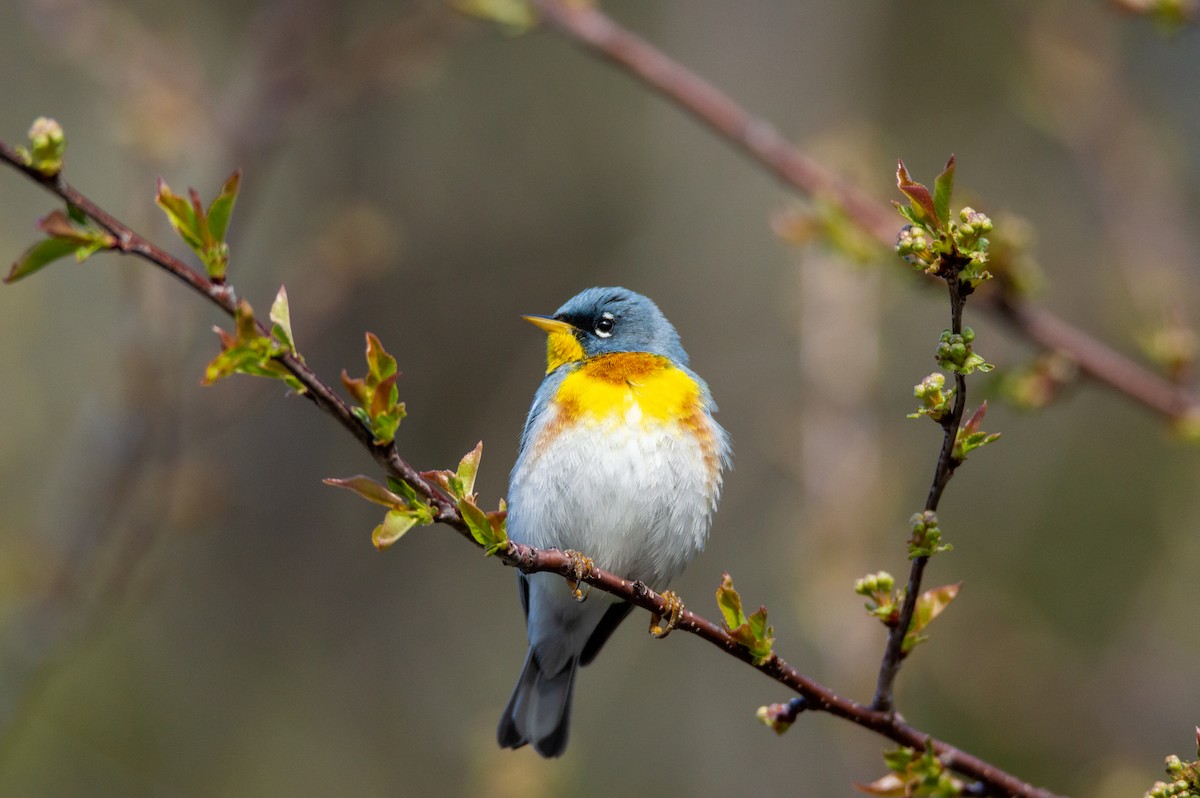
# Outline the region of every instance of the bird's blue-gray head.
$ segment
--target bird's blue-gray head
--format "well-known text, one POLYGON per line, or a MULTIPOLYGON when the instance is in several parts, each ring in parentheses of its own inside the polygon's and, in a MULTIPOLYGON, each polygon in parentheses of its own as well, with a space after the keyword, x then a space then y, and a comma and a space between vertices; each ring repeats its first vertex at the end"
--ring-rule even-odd
POLYGON ((687 358, 676 331, 654 302, 644 296, 624 288, 614 287, 597 287, 588 289, 573 297, 558 309, 553 316, 527 316, 523 317, 548 332, 548 373, 564 364, 582 359, 615 352, 646 352, 666 357, 679 366, 687 366, 687 358))

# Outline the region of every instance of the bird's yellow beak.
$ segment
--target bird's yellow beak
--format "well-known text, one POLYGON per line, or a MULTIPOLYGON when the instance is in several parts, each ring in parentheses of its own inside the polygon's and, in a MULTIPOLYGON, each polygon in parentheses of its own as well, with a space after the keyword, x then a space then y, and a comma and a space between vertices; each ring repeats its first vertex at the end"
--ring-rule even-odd
POLYGON ((580 343, 576 336, 577 328, 567 322, 541 315, 525 315, 521 317, 548 333, 547 346, 547 374, 564 364, 584 359, 584 352, 580 343))
POLYGON ((533 324, 548 333, 564 333, 573 334, 575 328, 569 323, 551 317, 540 315, 523 315, 521 318, 533 324))

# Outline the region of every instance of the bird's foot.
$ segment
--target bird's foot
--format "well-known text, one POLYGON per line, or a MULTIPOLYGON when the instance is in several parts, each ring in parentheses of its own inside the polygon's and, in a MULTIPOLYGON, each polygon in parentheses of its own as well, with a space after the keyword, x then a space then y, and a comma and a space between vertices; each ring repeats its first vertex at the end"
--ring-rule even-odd
POLYGON ((649 631, 653 636, 659 639, 665 638, 677 625, 685 608, 684 601, 673 591, 667 590, 661 594, 664 602, 662 615, 655 612, 652 616, 649 631), (665 616, 666 624, 661 624, 665 616))
POLYGON ((567 550, 563 552, 570 560, 573 570, 573 577, 568 577, 567 582, 574 598, 578 602, 584 601, 590 593, 591 586, 582 582, 586 577, 591 575, 595 568, 594 561, 589 557, 575 550, 567 550), (586 590, 581 589, 581 583, 585 586, 586 590))

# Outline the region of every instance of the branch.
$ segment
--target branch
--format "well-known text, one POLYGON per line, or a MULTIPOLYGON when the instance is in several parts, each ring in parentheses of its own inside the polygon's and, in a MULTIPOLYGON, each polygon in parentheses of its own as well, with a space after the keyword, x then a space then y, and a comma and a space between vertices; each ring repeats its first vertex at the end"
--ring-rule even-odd
MULTIPOLYGON (((724 628, 686 609, 676 626, 716 645, 728 654, 743 661, 806 699, 806 709, 822 711, 849 721, 900 744, 921 751, 931 748, 946 766, 980 783, 989 793, 1040 798, 1053 798, 1053 794, 1028 784, 998 768, 908 725, 895 715, 860 705, 799 673, 774 653, 760 662, 724 628)), ((133 231, 57 175, 50 178, 27 166, 14 149, 0 140, 0 160, 84 213, 115 238, 111 250, 140 258, 165 271, 233 317, 238 303, 232 286, 212 280, 133 231)), ((426 498, 437 513, 435 519, 451 527, 474 544, 466 524, 453 501, 428 482, 413 466, 400 457, 394 443, 375 444, 373 433, 352 413, 348 405, 297 356, 284 352, 276 357, 306 389, 304 395, 353 435, 387 474, 404 481, 426 498)), ((574 562, 559 550, 540 550, 510 541, 498 555, 502 563, 526 572, 554 572, 565 578, 577 578, 574 562)), ((642 582, 631 582, 597 568, 581 575, 583 581, 662 617, 670 612, 666 601, 642 582)), ((270 332, 259 323, 263 335, 270 332)))
MULTIPOLYGON (((834 204, 863 232, 890 249, 895 242, 896 226, 891 208, 849 184, 795 148, 766 121, 749 113, 724 93, 646 41, 620 26, 592 4, 561 0, 530 0, 543 19, 580 45, 620 67, 693 116, 784 183, 809 196, 834 204)), ((1173 383, 1042 308, 1038 309, 1010 291, 978 298, 977 305, 1006 322, 1014 331, 1044 350, 1063 352, 1078 363, 1083 374, 1175 422, 1200 410, 1200 399, 1195 392, 1173 383)))
MULTIPOLYGON (((985 785, 992 794, 1051 798, 1052 793, 1028 784, 976 757, 942 741, 933 739, 903 721, 894 713, 869 708, 839 695, 817 682, 801 674, 774 653, 760 664, 756 664, 752 655, 723 628, 685 609, 675 628, 694 634, 798 693, 805 699, 805 709, 823 711, 871 730, 899 744, 923 751, 929 746, 946 766, 985 785)), ((504 562, 525 572, 553 572, 565 577, 575 577, 575 566, 570 557, 557 550, 541 550, 525 545, 511 543, 500 556, 504 562)), ((647 610, 661 614, 665 611, 663 598, 640 582, 631 582, 599 569, 594 569, 582 579, 595 587, 647 610)))
MULTIPOLYGON (((910 627, 919 597, 924 571, 930 556, 922 555, 913 558, 902 606, 895 624, 890 627, 872 704, 873 709, 888 712, 893 711, 893 686, 904 657, 903 644, 910 627)), ((966 406, 966 379, 963 373, 955 371, 955 387, 954 404, 950 414, 940 420, 945 435, 924 509, 929 512, 936 512, 942 493, 960 462, 954 456, 954 448, 966 406)), ((957 272, 947 277, 952 319, 951 332, 962 335, 962 314, 967 294, 957 272)))
MULTIPOLYGON (((81 211, 114 237, 113 250, 141 258, 164 270, 207 299, 230 317, 235 316, 237 300, 232 286, 216 282, 141 236, 62 179, 61 174, 49 178, 26 165, 14 148, 0 140, 0 160, 14 168, 81 211)), ((410 484, 426 498, 438 512, 436 520, 449 523, 470 538, 452 502, 427 482, 418 471, 399 457, 394 445, 380 446, 373 442, 374 435, 351 411, 348 405, 295 355, 284 353, 277 358, 307 389, 303 395, 335 419, 366 447, 378 464, 389 474, 410 484)), ((270 330, 259 321, 259 332, 269 336, 270 330)))

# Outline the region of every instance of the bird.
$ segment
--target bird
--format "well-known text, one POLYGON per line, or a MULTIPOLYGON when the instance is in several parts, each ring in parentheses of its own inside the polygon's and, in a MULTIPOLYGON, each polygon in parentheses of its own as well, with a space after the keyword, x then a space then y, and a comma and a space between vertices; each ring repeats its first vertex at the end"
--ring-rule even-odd
MULTIPOLYGON (((677 331, 651 299, 623 287, 594 287, 573 296, 551 316, 522 316, 547 333, 546 372, 527 417, 509 484, 507 527, 510 540, 541 548, 558 548, 571 556, 578 580, 594 566, 661 590, 683 571, 705 544, 731 456, 729 436, 713 417, 717 407, 705 382, 691 370, 677 331)), ((529 647, 521 674, 498 724, 499 746, 516 749, 528 744, 542 757, 559 757, 567 746, 576 669, 590 663, 633 606, 599 590, 589 602, 577 584, 552 573, 518 574, 519 598, 525 614, 529 647)), ((651 618, 651 632, 661 638, 673 628, 684 606, 675 593, 666 590, 667 614, 651 618)))

